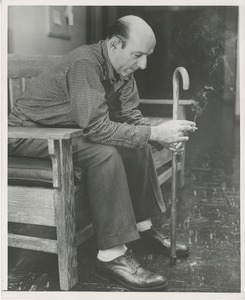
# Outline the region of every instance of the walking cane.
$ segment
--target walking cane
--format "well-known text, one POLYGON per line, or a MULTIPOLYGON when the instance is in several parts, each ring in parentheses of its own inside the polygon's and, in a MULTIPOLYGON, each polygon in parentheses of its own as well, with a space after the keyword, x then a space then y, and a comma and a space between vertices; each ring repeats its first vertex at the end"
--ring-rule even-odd
MULTIPOLYGON (((177 187, 177 183, 178 161, 181 154, 177 153, 178 152, 173 152, 172 155, 172 191, 171 214, 171 243, 170 264, 175 266, 177 257, 176 254, 176 209, 177 187)), ((182 75, 183 87, 184 91, 189 89, 189 77, 187 72, 186 69, 182 67, 177 67, 179 68, 176 68, 173 74, 173 119, 176 120, 178 119, 179 103, 179 79, 178 75, 182 75)))

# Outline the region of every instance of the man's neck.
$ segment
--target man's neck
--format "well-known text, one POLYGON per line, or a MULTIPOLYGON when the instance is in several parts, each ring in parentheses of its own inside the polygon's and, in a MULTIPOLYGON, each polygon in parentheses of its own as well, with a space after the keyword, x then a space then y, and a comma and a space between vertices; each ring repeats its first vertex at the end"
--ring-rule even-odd
POLYGON ((108 39, 106 39, 106 43, 107 51, 109 59, 110 62, 114 70, 115 70, 114 67, 112 56, 112 51, 110 45, 110 40, 108 39))

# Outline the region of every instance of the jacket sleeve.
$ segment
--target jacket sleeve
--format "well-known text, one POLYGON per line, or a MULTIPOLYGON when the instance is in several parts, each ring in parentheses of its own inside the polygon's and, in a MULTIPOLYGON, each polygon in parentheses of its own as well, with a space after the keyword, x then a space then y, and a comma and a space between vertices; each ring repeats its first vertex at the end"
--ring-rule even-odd
POLYGON ((133 148, 139 148, 145 146, 148 142, 150 135, 150 127, 146 125, 139 126, 137 124, 128 124, 126 121, 122 123, 109 120, 109 112, 105 97, 105 90, 103 85, 99 68, 87 60, 79 60, 72 65, 67 73, 67 80, 69 97, 71 102, 73 116, 76 122, 83 130, 84 136, 93 142, 133 148))

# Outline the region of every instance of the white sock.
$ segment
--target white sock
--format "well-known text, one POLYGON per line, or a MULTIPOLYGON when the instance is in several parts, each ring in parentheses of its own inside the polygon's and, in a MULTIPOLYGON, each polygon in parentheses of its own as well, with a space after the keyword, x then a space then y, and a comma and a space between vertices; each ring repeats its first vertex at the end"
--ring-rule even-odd
POLYGON ((141 232, 145 231, 151 228, 152 227, 152 223, 151 219, 146 219, 148 220, 145 220, 136 224, 137 228, 138 231, 141 232))
POLYGON ((102 261, 106 262, 111 261, 122 255, 127 251, 127 247, 123 244, 109 249, 103 250, 99 250, 98 255, 97 253, 97 258, 102 261))

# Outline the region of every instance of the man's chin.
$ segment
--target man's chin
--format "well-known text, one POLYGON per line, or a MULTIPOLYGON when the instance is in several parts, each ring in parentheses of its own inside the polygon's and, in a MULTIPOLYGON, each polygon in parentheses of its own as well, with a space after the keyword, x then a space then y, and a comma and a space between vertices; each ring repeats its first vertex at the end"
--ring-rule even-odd
POLYGON ((131 76, 136 70, 129 68, 131 69, 127 69, 121 72, 121 76, 126 77, 131 76))

